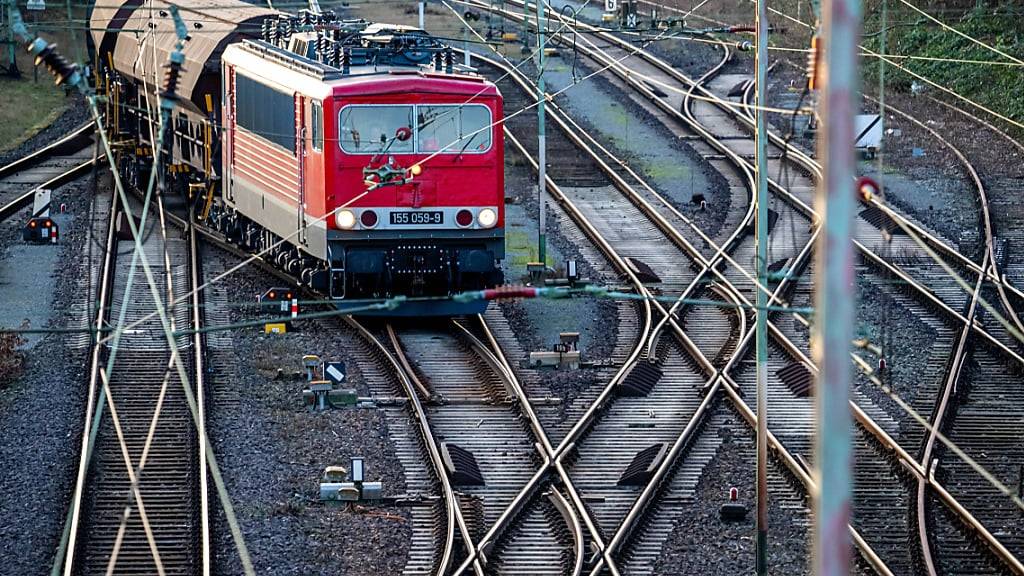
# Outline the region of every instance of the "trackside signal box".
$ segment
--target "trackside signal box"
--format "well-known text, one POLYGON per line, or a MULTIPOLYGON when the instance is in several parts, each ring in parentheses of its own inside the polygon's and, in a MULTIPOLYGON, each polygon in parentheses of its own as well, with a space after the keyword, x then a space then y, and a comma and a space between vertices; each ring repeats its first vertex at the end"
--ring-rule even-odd
POLYGON ((35 190, 32 215, 23 230, 23 240, 27 242, 40 243, 56 243, 59 237, 59 225, 50 218, 50 204, 51 190, 40 188, 35 190))
POLYGON ((298 316, 299 310, 297 295, 294 290, 287 288, 271 288, 258 297, 263 311, 269 315, 279 317, 279 322, 265 324, 265 333, 284 333, 288 324, 298 316), (272 325, 273 327, 282 326, 276 330, 271 330, 272 325))

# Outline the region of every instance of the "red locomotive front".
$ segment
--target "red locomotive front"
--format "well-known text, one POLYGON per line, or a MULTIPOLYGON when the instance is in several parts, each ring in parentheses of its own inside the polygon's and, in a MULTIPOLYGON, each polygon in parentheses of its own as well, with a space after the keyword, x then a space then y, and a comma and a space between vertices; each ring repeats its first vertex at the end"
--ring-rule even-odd
MULTIPOLYGON (((498 263, 504 256, 502 99, 495 86, 476 75, 453 71, 450 51, 431 49, 421 32, 378 25, 361 30, 358 44, 343 51, 340 62, 310 57, 323 42, 321 33, 293 34, 287 49, 273 42, 248 41, 230 46, 223 54, 225 136, 223 140, 224 209, 216 218, 242 242, 262 249, 281 243, 273 250, 277 263, 333 297, 349 300, 378 300, 395 296, 440 297, 499 284, 502 279, 498 263), (409 34, 418 39, 413 49, 408 46, 409 34), (403 38, 401 49, 395 50, 395 38, 403 38)), ((452 314, 483 310, 484 303, 469 305, 432 301, 416 307, 402 306, 398 313, 452 314)))

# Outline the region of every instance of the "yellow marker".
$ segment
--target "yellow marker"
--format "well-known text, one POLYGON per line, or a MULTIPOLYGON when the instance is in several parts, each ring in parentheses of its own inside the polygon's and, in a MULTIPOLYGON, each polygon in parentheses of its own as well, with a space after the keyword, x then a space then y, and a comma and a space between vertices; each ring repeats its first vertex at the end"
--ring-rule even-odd
POLYGON ((282 323, 266 323, 265 326, 265 334, 282 334, 287 333, 286 324, 282 323))

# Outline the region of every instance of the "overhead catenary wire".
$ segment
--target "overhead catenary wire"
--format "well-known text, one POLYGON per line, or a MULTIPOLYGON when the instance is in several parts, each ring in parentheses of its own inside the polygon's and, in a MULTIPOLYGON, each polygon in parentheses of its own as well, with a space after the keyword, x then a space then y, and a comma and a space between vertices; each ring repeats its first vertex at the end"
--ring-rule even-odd
MULTIPOLYGON (((1002 483, 982 466, 944 436, 938 433, 939 439, 966 462, 970 466, 992 484, 1005 494, 1011 496, 1017 506, 1024 509, 1024 504, 1006 485, 1002 483)), ((929 252, 930 248, 924 245, 923 240, 919 239, 901 220, 895 218, 911 236, 929 252)), ((911 407, 910 413, 927 428, 931 429, 929 423, 914 412, 911 407)), ((1011 327, 1006 324, 1003 318, 1004 327, 1013 332, 1011 327)), ((869 374, 871 369, 865 365, 861 368, 866 368, 869 374)), ((954 275, 952 269, 947 267, 947 271, 954 275)), ((881 385, 877 378, 872 382, 881 385)), ((901 401, 903 406, 910 408, 906 403, 901 401)), ((932 253, 934 258, 938 258, 937 254, 932 253)), ((994 310, 989 309, 989 313, 994 313, 994 310)), ((894 216, 890 213, 890 217, 894 216)))
POLYGON ((977 39, 954 28, 935 18, 923 10, 919 8, 907 0, 898 0, 903 4, 935 23, 944 29, 972 42, 988 50, 1014 62, 1020 65, 1024 65, 1024 61, 1013 56, 989 44, 977 39))
MULTIPOLYGON (((58 78, 58 82, 66 81, 75 86, 85 95, 93 120, 97 126, 97 133, 107 159, 113 168, 115 188, 125 209, 130 212, 127 197, 119 177, 111 148, 101 118, 96 98, 75 66, 69 64, 40 38, 36 37, 31 44, 32 51, 45 53, 48 66, 58 78)), ((202 439, 210 453, 208 461, 209 471, 215 482, 227 521, 246 573, 253 574, 252 566, 229 498, 208 438, 204 434, 202 439)), ((189 380, 184 370, 173 339, 170 335, 170 326, 164 313, 159 292, 155 284, 144 253, 141 262, 156 303, 156 312, 148 316, 159 315, 165 334, 171 342, 172 358, 175 362, 189 408, 194 419, 198 419, 195 399, 188 385, 189 380)), ((53 574, 59 573, 61 561, 67 548, 68 538, 75 538, 69 529, 73 525, 71 513, 78 508, 71 508, 55 559, 53 574)), ((15 33, 28 41, 31 37, 20 18, 20 13, 15 9, 12 16, 15 33)), ((128 221, 137 249, 140 245, 140 235, 132 217, 128 221)), ((91 452, 87 450, 79 470, 81 474, 91 452)), ((69 563, 65 570, 72 570, 69 563)), ((99 346, 99 341, 94 341, 95 346, 99 346)))
MULTIPOLYGON (((919 74, 894 61, 886 56, 878 53, 862 45, 859 48, 864 51, 870 56, 878 58, 906 73, 968 104, 1018 128, 1024 129, 1024 123, 1019 122, 1008 117, 990 108, 939 84, 934 81, 919 74)), ((808 24, 774 8, 769 8, 770 11, 804 27, 809 29, 813 29, 812 25, 808 24)), ((752 3, 755 0, 747 0, 752 3)))

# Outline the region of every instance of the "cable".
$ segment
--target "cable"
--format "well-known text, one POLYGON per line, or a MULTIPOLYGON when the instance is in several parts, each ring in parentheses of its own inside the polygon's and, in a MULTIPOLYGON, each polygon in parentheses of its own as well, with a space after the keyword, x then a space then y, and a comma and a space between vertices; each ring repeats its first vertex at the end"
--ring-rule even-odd
POLYGON ((1023 61, 1003 51, 951 27, 928 14, 916 6, 912 4, 907 0, 899 0, 899 1, 945 29, 954 33, 972 42, 1023 66, 1023 61))

